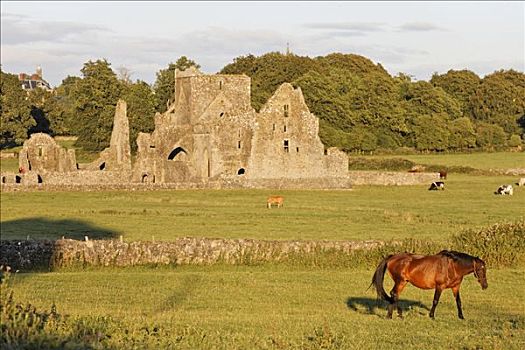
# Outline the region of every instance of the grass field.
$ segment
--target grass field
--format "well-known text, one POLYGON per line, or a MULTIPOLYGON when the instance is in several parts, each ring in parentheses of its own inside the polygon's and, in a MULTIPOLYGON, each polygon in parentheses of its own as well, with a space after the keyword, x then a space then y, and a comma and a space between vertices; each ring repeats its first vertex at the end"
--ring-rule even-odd
MULTIPOLYGON (((488 271, 489 288, 483 292, 473 276, 467 276, 462 285, 463 308, 466 320, 457 319, 455 302, 449 289, 444 292, 436 312, 436 319, 432 320, 427 316, 432 303, 433 291, 424 291, 409 285, 401 296, 404 319, 385 320, 385 307, 376 307, 375 292, 367 289, 373 271, 356 269, 312 269, 277 266, 222 266, 202 267, 185 267, 152 269, 145 268, 93 270, 89 271, 18 275, 14 279, 14 290, 19 299, 30 302, 40 308, 49 308, 53 301, 60 312, 83 317, 110 316, 131 332, 139 333, 156 328, 163 341, 158 348, 174 347, 188 349, 386 349, 522 349, 525 344, 525 303, 523 297, 525 286, 525 271, 512 269, 488 271)), ((390 288, 391 280, 387 276, 384 288, 390 288)))
MULTIPOLYGON (((187 349, 525 349, 525 268, 496 269, 488 267, 489 288, 483 292, 472 275, 466 277, 462 285, 463 308, 466 320, 458 320, 451 291, 443 292, 434 321, 427 317, 434 293, 408 286, 401 296, 404 319, 385 320, 386 308, 376 306, 374 292, 368 288, 374 268, 361 266, 350 269, 265 264, 257 266, 196 266, 115 268, 18 273, 11 280, 16 299, 48 311, 54 302, 59 313, 69 315, 79 329, 97 328, 96 334, 111 335, 106 340, 117 348, 187 349)), ((271 239, 317 239, 344 240, 416 238, 444 242, 463 228, 477 228, 500 222, 514 221, 525 217, 525 188, 516 188, 513 196, 497 196, 493 193, 500 184, 517 182, 517 178, 510 176, 477 176, 451 173, 446 181, 446 191, 428 191, 428 186, 359 186, 347 191, 196 190, 192 191, 22 192, 2 193, 0 214, 2 239, 21 238, 92 238, 115 238, 121 235, 127 240, 171 240, 184 236, 271 239), (285 208, 268 210, 265 206, 268 194, 282 194, 285 198, 285 208)), ((507 154, 499 154, 493 166, 466 162, 462 164, 476 167, 509 168, 523 167, 518 157, 507 163, 507 154)), ((430 164, 439 164, 441 159, 449 166, 454 158, 436 156, 430 159, 430 164)), ((385 289, 389 290, 392 284, 386 276, 385 289)), ((108 348, 100 343, 96 349, 108 348)))
POLYGON ((419 164, 453 166, 465 166, 483 170, 498 169, 525 168, 525 152, 495 152, 493 153, 457 153, 429 154, 403 155, 396 156, 390 155, 362 156, 365 158, 378 159, 397 158, 401 158, 409 160, 419 164))
POLYGON ((476 177, 457 174, 448 177, 446 191, 428 191, 428 186, 359 186, 349 191, 326 191, 214 190, 134 192, 19 192, 2 194, 1 218, 3 239, 22 238, 46 238, 53 239, 61 237, 83 239, 85 235, 95 238, 116 238, 121 235, 127 240, 171 240, 185 236, 221 237, 225 238, 358 240, 372 239, 428 238, 442 240, 464 228, 471 228, 514 219, 525 216, 525 188, 516 188, 515 196, 495 196, 494 192, 500 184, 516 182, 515 177, 476 177), (282 194, 285 198, 284 208, 270 210, 266 208, 266 196, 273 193, 282 194))

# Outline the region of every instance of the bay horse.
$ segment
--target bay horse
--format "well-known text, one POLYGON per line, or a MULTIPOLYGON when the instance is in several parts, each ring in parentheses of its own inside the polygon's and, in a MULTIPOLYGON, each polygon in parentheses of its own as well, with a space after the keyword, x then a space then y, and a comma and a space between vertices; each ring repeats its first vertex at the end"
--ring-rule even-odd
POLYGON ((464 319, 461 305, 460 292, 460 286, 464 276, 473 273, 484 290, 488 287, 486 276, 486 264, 480 258, 456 251, 443 250, 437 254, 428 256, 406 253, 390 255, 383 259, 378 266, 373 276, 371 285, 375 287, 378 297, 389 302, 387 318, 392 318, 393 309, 397 308, 398 315, 402 318, 402 312, 398 304, 399 296, 408 282, 421 289, 435 289, 433 302, 429 316, 433 318, 443 289, 451 288, 456 301, 459 319, 464 319), (386 269, 395 283, 389 295, 385 291, 383 285, 386 269))

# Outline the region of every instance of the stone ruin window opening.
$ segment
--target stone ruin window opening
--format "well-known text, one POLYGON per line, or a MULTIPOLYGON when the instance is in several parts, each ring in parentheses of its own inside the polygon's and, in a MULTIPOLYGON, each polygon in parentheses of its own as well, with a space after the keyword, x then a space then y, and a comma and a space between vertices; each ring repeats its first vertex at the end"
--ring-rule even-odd
POLYGON ((187 154, 187 152, 181 147, 177 147, 169 154, 168 159, 169 160, 178 160, 176 159, 175 159, 178 155, 182 153, 183 155, 187 154))
POLYGON ((296 147, 296 152, 299 153, 299 147, 296 147))
POLYGON ((43 150, 42 146, 39 146, 38 149, 38 156, 41 157, 43 156, 43 150))
POLYGON ((150 145, 149 148, 151 149, 155 149, 156 148, 155 145, 150 145))
POLYGON ((328 150, 326 149, 324 149, 324 155, 328 155, 328 150))
POLYGON ((4 184, 6 183, 6 178, 7 177, 3 176, 1 178, 1 183, 5 183, 4 184))
POLYGON ((286 104, 283 106, 284 110, 284 117, 288 117, 289 115, 289 106, 290 105, 286 104))
POLYGON ((287 127, 288 126, 284 125, 284 132, 287 132, 287 127))
POLYGON ((15 178, 15 182, 18 183, 22 183, 22 177, 21 177, 17 175, 15 178))
POLYGON ((37 174, 37 181, 39 184, 43 183, 43 179, 42 179, 41 175, 37 174))
POLYGON ((221 112, 219 116, 222 117, 223 117, 225 113, 223 112, 221 112))
POLYGON ((222 90, 223 84, 223 82, 221 81, 219 81, 219 90, 222 90))
POLYGON ((284 140, 284 151, 288 153, 289 151, 289 140, 284 140))
POLYGON ((100 164, 99 168, 100 170, 104 170, 106 165, 106 163, 104 162, 100 164))
POLYGON ((238 149, 241 149, 241 142, 239 139, 238 144, 238 149))
POLYGON ((275 131, 276 127, 275 128, 275 124, 273 124, 273 131, 275 131))
POLYGON ((237 172, 237 175, 243 175, 245 174, 245 170, 244 168, 240 168, 237 172))

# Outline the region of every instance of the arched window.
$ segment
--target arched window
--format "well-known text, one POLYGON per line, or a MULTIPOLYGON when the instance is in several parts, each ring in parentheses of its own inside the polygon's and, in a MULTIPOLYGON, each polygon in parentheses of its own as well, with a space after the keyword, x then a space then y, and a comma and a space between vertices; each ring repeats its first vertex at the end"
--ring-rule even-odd
POLYGON ((244 168, 240 168, 237 173, 237 175, 243 175, 245 174, 245 170, 244 168))
POLYGON ((181 147, 177 147, 169 154, 168 159, 169 160, 177 160, 175 159, 180 153, 181 155, 181 153, 185 155, 188 153, 181 147))

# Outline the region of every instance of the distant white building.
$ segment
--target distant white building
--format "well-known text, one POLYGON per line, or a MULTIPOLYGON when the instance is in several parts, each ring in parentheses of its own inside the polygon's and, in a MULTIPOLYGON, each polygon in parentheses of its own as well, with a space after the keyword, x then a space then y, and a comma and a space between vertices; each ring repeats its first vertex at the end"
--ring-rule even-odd
POLYGON ((54 90, 50 86, 48 82, 43 79, 42 72, 42 67, 38 66, 35 73, 31 75, 24 73, 19 73, 19 80, 24 90, 29 91, 39 88, 49 91, 54 90))

